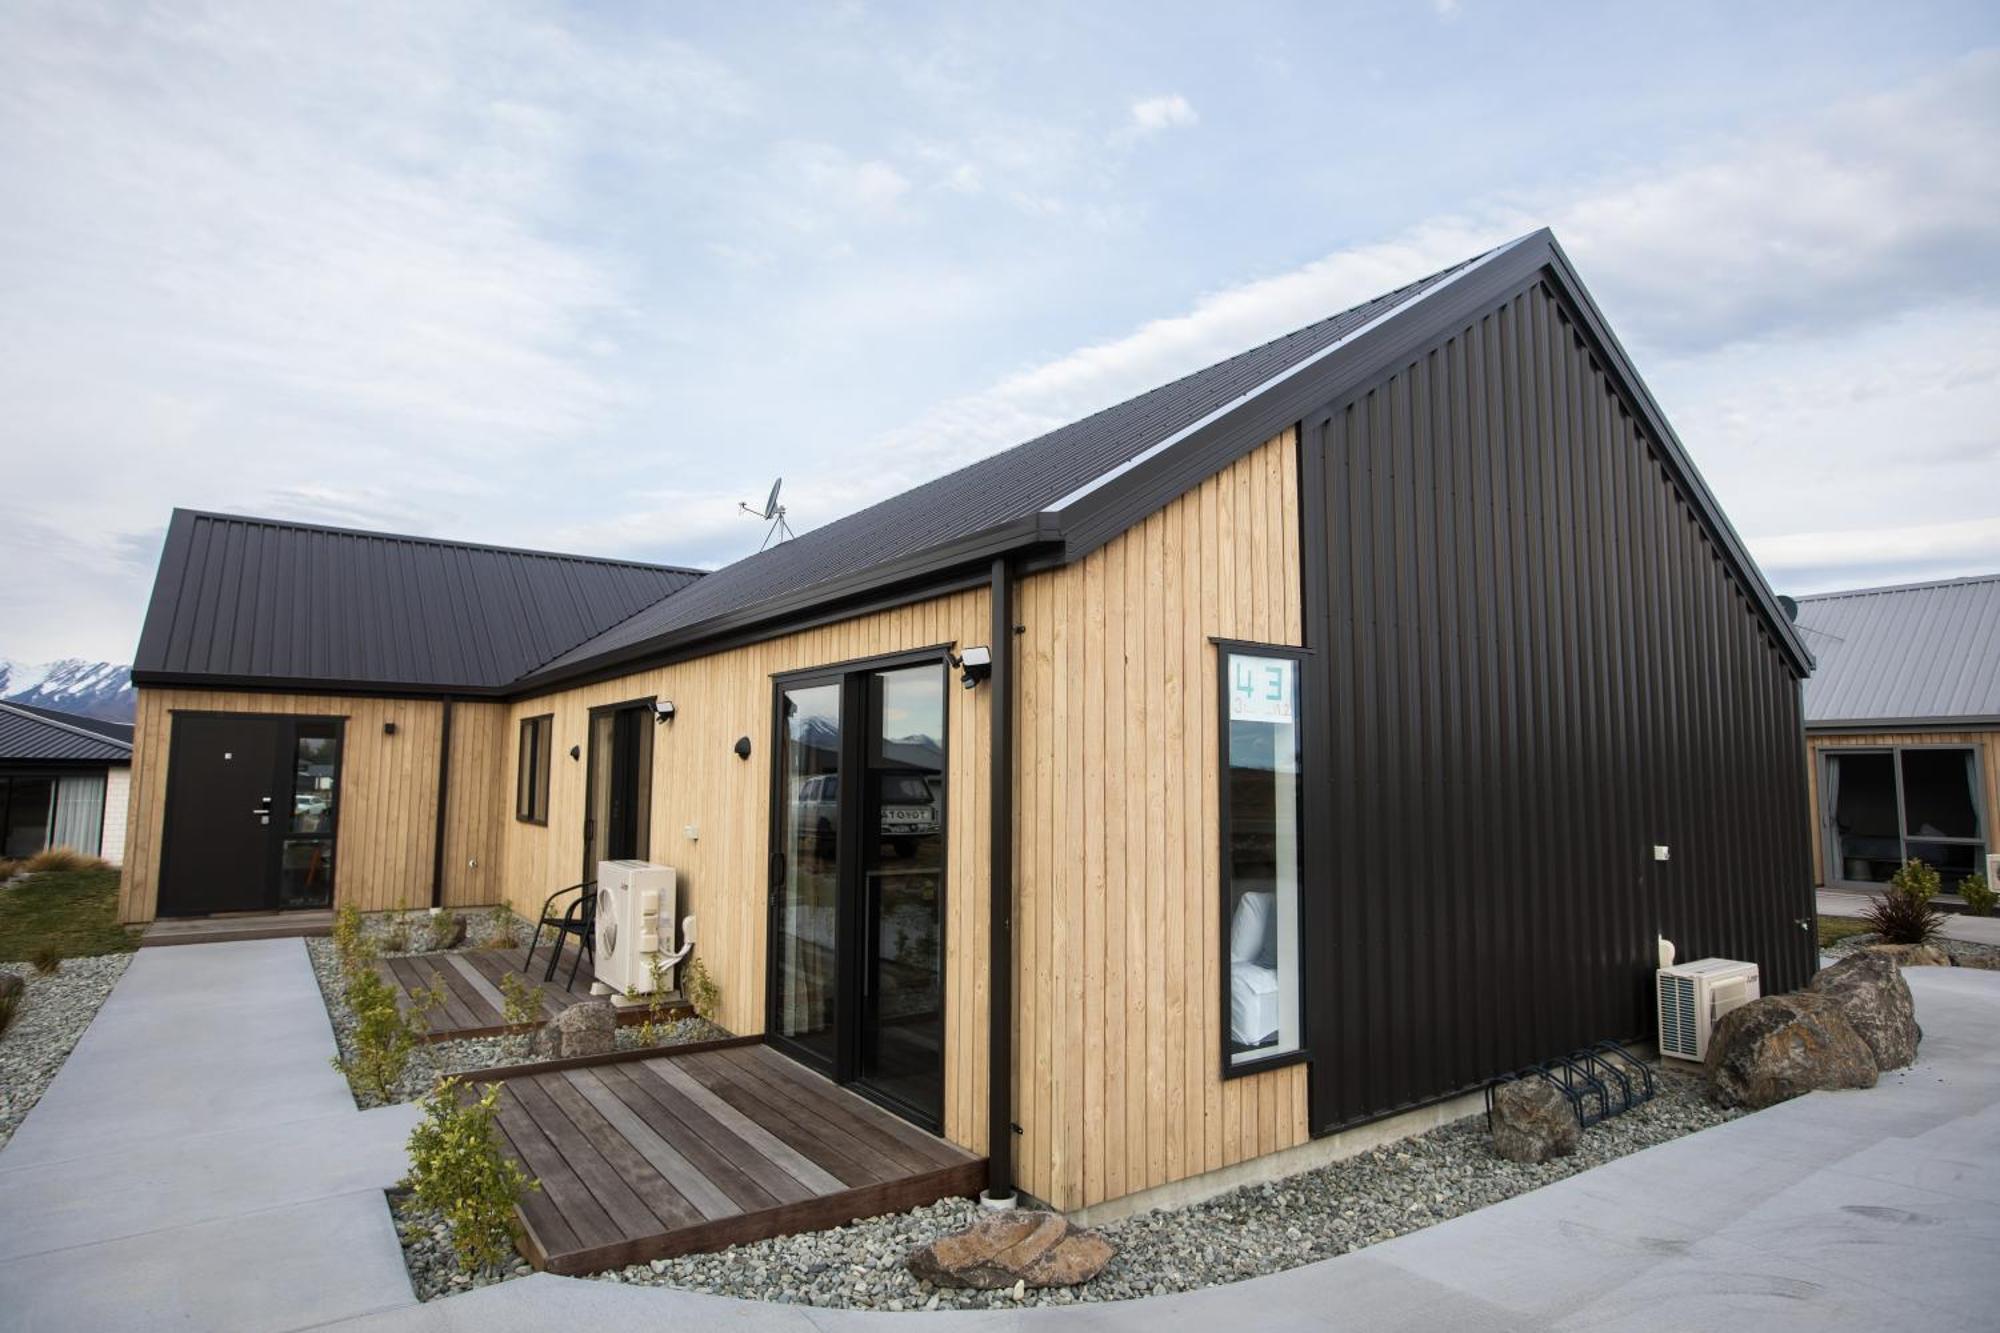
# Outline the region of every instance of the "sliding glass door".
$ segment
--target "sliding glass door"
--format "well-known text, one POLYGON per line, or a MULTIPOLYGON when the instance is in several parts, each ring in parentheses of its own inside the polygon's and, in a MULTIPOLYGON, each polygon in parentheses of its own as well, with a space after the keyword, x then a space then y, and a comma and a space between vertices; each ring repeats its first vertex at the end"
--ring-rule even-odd
POLYGON ((946 765, 944 663, 934 656, 927 660, 790 677, 778 686, 772 829, 769 1029, 774 1042, 802 1061, 925 1125, 937 1127, 942 1111, 943 979, 946 765))
POLYGON ((1876 749, 1830 748, 1824 754, 1821 789, 1829 859, 1826 876, 1832 883, 1885 884, 1905 860, 1919 859, 1937 869, 1945 892, 1953 892, 1964 877, 1983 872, 1988 837, 1981 812, 1982 756, 1978 747, 1939 745, 1876 749))

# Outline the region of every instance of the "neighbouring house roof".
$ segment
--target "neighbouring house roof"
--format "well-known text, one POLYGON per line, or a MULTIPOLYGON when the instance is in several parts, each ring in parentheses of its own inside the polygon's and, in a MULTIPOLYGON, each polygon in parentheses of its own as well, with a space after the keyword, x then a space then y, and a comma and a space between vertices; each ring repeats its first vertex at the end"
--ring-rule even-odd
POLYGON ((712 650, 730 641, 981 578, 997 557, 1033 567, 1078 559, 1290 426, 1357 390, 1539 279, 1560 290, 1627 405, 1662 451, 1663 464, 1799 674, 1810 669, 1811 657, 1551 234, 1543 229, 698 578, 690 572, 177 511, 133 673, 137 683, 190 683, 191 674, 251 684, 438 684, 514 696, 712 650))
POLYGON ((132 727, 0 699, 0 763, 56 762, 61 763, 100 762, 109 765, 129 764, 132 752, 132 727))
POLYGON ((1804 689, 1807 726, 1912 725, 2000 725, 2000 573, 1964 578, 1799 597, 1797 623, 1818 663, 1804 689))
POLYGON ((495 688, 701 578, 698 570, 176 509, 132 670, 137 683, 239 682, 448 691, 495 688))

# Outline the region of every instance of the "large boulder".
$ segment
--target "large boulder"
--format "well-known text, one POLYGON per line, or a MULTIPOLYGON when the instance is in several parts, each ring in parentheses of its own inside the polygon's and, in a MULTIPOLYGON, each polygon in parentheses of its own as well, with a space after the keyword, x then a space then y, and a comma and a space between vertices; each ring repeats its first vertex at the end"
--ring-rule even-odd
POLYGON ((1896 963, 1883 955, 1864 952, 1848 957, 1817 973, 1807 988, 1834 1000, 1851 1026, 1869 1047, 1879 1070, 1901 1068, 1914 1062, 1921 1037, 1911 993, 1896 963))
POLYGON ((1953 960, 1943 948, 1935 944, 1893 944, 1879 943, 1866 946, 1860 952, 1886 958, 1902 966, 1950 966, 1953 960))
POLYGON ((1017 1286, 1046 1287, 1079 1285, 1096 1277, 1116 1252, 1100 1233, 1075 1226, 1057 1213, 1028 1210, 983 1213, 970 1227, 913 1249, 905 1262, 914 1276, 933 1285, 993 1290, 1017 1286))
POLYGON ((1712 1097, 1722 1105, 1758 1109, 1819 1089, 1874 1087, 1879 1072, 1872 1052, 1830 996, 1808 991, 1761 998, 1726 1014, 1712 1035, 1705 1064, 1712 1097))
POLYGON ((607 1054, 616 1050, 617 1016, 609 1000, 593 999, 572 1004, 547 1022, 537 1035, 534 1054, 545 1059, 607 1054))
POLYGON ((1523 1078, 1504 1083, 1494 1092, 1491 1122, 1492 1145, 1496 1153, 1508 1160, 1525 1163, 1538 1163, 1574 1152, 1582 1132, 1570 1102, 1555 1086, 1540 1078, 1523 1078))

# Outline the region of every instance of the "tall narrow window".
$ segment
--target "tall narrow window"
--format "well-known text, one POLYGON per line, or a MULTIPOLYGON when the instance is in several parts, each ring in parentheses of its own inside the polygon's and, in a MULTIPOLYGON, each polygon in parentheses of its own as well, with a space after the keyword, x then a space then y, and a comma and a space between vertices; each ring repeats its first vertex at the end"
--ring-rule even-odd
POLYGON ((516 819, 524 822, 546 824, 548 819, 548 792, 550 777, 553 714, 524 718, 521 723, 517 776, 516 819))
POLYGON ((1221 792, 1226 996, 1224 1046, 1230 1070, 1242 1070, 1300 1049, 1299 900, 1301 875, 1299 656, 1294 650, 1225 646, 1221 649, 1222 687, 1223 788, 1221 792))

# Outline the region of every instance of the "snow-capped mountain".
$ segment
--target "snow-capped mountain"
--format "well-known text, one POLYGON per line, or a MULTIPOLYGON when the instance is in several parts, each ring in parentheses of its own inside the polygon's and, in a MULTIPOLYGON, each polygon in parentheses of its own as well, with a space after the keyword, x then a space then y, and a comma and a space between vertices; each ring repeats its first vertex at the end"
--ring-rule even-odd
POLYGON ((68 659, 34 665, 0 657, 0 698, 106 720, 128 723, 134 719, 134 697, 129 665, 68 659))

